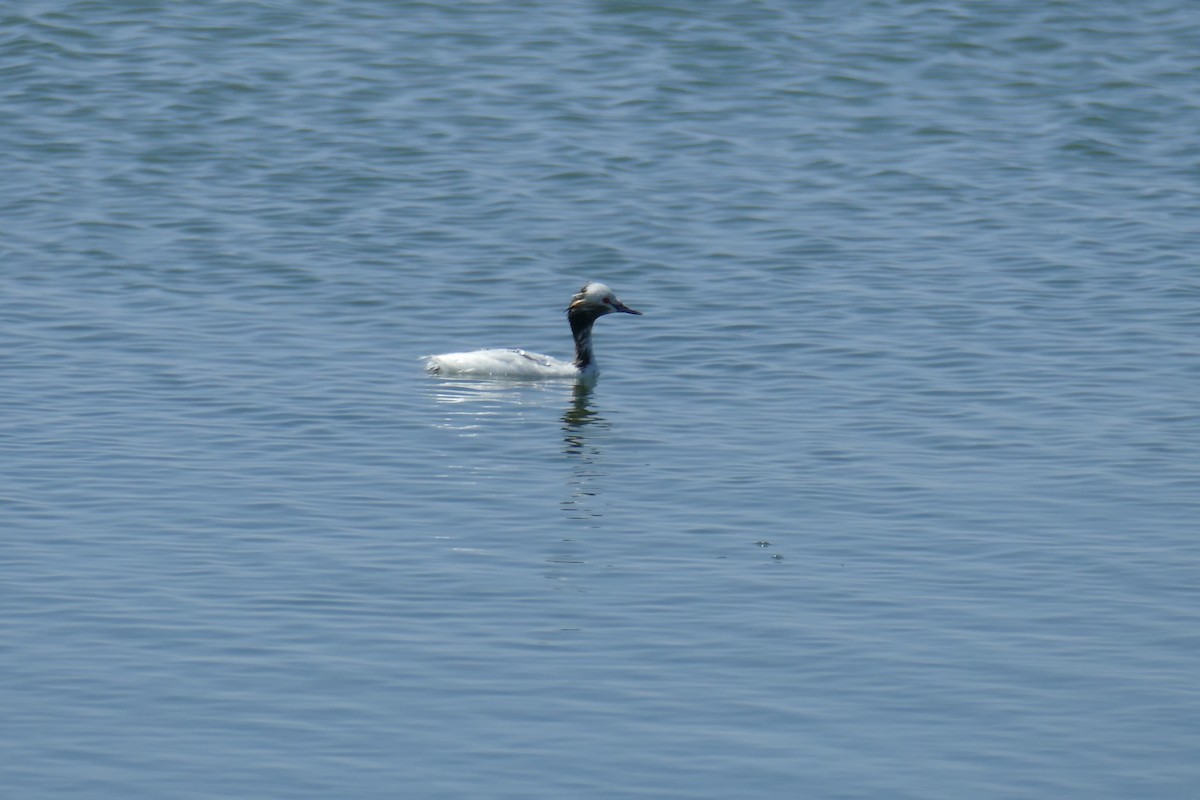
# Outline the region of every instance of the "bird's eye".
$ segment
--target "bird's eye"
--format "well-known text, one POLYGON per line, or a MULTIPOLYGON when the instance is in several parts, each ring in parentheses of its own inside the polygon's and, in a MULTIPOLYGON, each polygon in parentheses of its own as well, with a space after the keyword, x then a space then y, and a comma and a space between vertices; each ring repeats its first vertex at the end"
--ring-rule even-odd
POLYGON ((612 305, 614 304, 614 299, 611 297, 606 297, 603 301, 604 303, 612 305))

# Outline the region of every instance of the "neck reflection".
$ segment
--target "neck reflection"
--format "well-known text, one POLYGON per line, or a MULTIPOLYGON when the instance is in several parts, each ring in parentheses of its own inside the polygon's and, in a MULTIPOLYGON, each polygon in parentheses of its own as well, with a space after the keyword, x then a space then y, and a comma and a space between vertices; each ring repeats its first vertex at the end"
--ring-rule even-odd
POLYGON ((596 410, 592 403, 594 384, 588 381, 578 381, 573 388, 572 401, 562 416, 563 453, 573 460, 572 474, 568 479, 569 496, 559 504, 572 519, 593 519, 603 515, 602 505, 599 493, 599 481, 605 474, 600 467, 603 463, 604 451, 600 445, 589 439, 589 433, 609 428, 611 424, 596 410))

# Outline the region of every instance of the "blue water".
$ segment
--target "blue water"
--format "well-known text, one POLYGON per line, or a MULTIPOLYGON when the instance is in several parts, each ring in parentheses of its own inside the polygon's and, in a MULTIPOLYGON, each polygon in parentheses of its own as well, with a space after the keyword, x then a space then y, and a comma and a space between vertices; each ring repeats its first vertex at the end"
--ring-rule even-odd
POLYGON ((0 12, 0 787, 12 798, 922 798, 1187 798, 1200 792, 1200 54, 1200 12, 1192 2, 828 3, 392 3, 368 0, 178 4, 39 0, 0 12), (421 354, 509 345, 569 357, 562 307, 585 279, 604 280, 645 317, 605 317, 595 331, 602 378, 593 386, 440 380, 420 373, 421 354))

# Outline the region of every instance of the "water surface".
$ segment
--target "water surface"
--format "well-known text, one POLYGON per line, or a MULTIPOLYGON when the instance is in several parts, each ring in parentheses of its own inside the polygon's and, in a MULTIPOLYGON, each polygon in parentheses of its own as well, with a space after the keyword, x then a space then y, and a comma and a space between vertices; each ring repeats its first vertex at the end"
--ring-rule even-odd
POLYGON ((1200 779, 1198 469, 1200 18, 1189 3, 733 3, 331 3, 226 3, 210 6, 41 1, 5 13, 0 31, 0 250, 0 600, 2 608, 0 783, 22 798, 729 798, 1193 798, 1200 779), (645 317, 604 318, 595 331, 602 376, 595 386, 440 380, 420 374, 421 354, 509 345, 567 357, 571 341, 560 309, 586 279, 604 280, 645 317))

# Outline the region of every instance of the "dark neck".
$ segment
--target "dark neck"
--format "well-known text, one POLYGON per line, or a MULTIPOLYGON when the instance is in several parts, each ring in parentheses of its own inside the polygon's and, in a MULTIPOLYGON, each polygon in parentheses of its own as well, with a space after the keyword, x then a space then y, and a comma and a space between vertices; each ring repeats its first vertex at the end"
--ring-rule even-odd
POLYGON ((592 327, 599 315, 588 311, 576 311, 568 314, 568 318, 574 338, 576 355, 574 363, 577 368, 583 370, 593 363, 594 359, 591 342, 592 327))

